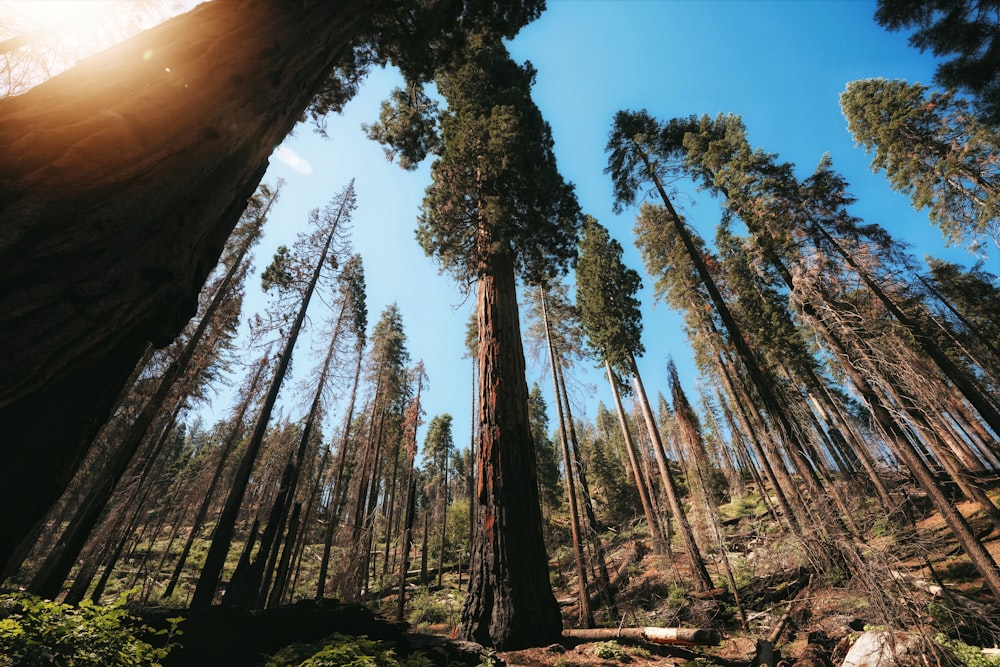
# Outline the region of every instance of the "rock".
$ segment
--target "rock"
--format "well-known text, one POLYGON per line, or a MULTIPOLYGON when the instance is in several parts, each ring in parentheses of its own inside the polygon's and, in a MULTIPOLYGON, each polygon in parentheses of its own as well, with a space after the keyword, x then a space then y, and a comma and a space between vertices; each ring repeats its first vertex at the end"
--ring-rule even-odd
POLYGON ((884 631, 868 631, 861 635, 854 643, 845 657, 841 667, 903 667, 911 665, 920 664, 920 640, 918 636, 884 631))

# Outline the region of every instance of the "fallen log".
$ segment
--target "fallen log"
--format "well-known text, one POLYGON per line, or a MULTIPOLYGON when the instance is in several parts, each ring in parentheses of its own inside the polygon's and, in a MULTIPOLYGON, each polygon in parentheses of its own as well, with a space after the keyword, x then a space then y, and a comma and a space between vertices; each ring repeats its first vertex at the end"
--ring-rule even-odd
POLYGON ((718 631, 711 629, 673 628, 648 627, 636 628, 603 628, 581 629, 564 629, 562 633, 563 637, 574 639, 591 640, 625 639, 640 640, 656 644, 717 646, 721 641, 721 636, 718 631))
POLYGON ((953 590, 944 588, 936 584, 931 583, 904 572, 896 571, 891 571, 890 576, 895 580, 903 582, 934 597, 938 597, 950 600, 976 614, 986 615, 990 611, 988 606, 971 599, 953 590))
POLYGON ((772 645, 777 644, 780 637, 789 624, 794 614, 799 612, 802 605, 802 598, 804 598, 812 583, 812 576, 810 573, 808 581, 804 587, 800 589, 787 608, 785 613, 779 620, 767 638, 767 641, 772 645))

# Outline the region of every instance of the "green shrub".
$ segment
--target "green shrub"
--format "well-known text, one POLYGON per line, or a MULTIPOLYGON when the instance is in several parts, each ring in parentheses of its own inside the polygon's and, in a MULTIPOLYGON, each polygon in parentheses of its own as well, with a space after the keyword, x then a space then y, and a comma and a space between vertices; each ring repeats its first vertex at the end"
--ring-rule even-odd
POLYGON ((127 593, 123 593, 114 603, 102 606, 86 601, 77 606, 62 604, 23 594, 8 594, 0 596, 0 667, 41 667, 71 665, 75 667, 155 667, 168 654, 172 637, 180 633, 176 628, 181 618, 170 619, 172 631, 155 631, 144 625, 125 609, 127 593), (166 635, 163 647, 155 647, 143 639, 166 635))
POLYGON ((969 667, 1000 667, 1000 657, 993 657, 985 655, 982 650, 976 647, 968 645, 958 640, 952 640, 942 633, 935 636, 935 641, 953 654, 959 664, 969 667))
POLYGON ((431 663, 427 657, 420 653, 415 653, 405 660, 401 661, 396 657, 394 646, 388 642, 372 640, 363 635, 358 637, 335 634, 323 641, 304 644, 294 644, 286 647, 270 658, 264 667, 430 667, 431 663))
POLYGON ((436 596, 425 590, 414 595, 408 602, 409 613, 406 620, 413 626, 438 625, 442 624, 453 627, 459 624, 461 612, 462 602, 454 593, 450 593, 436 596))
POLYGON ((597 657, 602 659, 617 660, 625 658, 626 654, 622 647, 614 640, 593 643, 593 654, 597 657))

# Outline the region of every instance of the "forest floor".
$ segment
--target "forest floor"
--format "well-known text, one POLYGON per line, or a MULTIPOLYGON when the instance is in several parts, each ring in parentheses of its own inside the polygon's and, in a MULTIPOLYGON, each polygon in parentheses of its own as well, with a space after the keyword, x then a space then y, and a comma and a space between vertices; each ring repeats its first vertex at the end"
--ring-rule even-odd
MULTIPOLYGON (((642 533, 619 534, 610 541, 609 569, 625 576, 616 599, 621 616, 617 627, 677 627, 715 629, 722 635, 718 646, 664 646, 624 638, 595 641, 568 640, 544 647, 497 654, 507 665, 531 667, 566 667, 576 665, 754 665, 762 645, 775 648, 771 662, 802 667, 840 665, 853 642, 868 629, 897 631, 915 637, 914 665, 938 651, 941 639, 982 647, 996 647, 1000 641, 1000 608, 939 515, 928 510, 908 531, 892 525, 885 514, 862 528, 867 538, 854 546, 864 559, 864 566, 820 571, 804 553, 804 542, 779 533, 772 520, 752 513, 726 523, 727 553, 738 587, 747 624, 742 624, 735 597, 723 587, 709 594, 692 595, 683 555, 675 546, 672 559, 649 552, 642 533)), ((976 505, 959 502, 958 507, 991 554, 1000 563, 1000 536, 976 505)), ((574 579, 557 575, 552 583, 563 610, 565 628, 578 627, 574 579)), ((719 553, 705 555, 715 581, 725 581, 719 553)), ((599 626, 615 627, 603 610, 596 612, 599 626)), ((418 628, 447 635, 449 628, 441 625, 418 628)), ((562 562, 555 572, 572 572, 569 562, 562 562)))
MULTIPOLYGON (((722 639, 716 646, 662 646, 639 640, 609 637, 596 642, 568 639, 548 646, 493 654, 451 642, 459 617, 463 588, 456 573, 445 574, 442 585, 410 586, 407 603, 409 627, 379 621, 357 605, 343 610, 308 602, 277 609, 265 619, 243 612, 223 624, 244 634, 227 640, 217 617, 185 619, 184 648, 164 665, 256 664, 252 662, 217 662, 223 655, 232 660, 234 643, 249 651, 271 634, 269 654, 311 625, 318 628, 307 641, 316 641, 334 630, 400 642, 433 657, 444 649, 422 648, 421 643, 445 640, 450 657, 441 664, 483 666, 494 661, 523 667, 711 665, 749 667, 761 656, 761 648, 773 647, 775 655, 766 663, 801 667, 840 666, 851 644, 868 629, 907 633, 917 644, 912 664, 964 664, 926 658, 946 642, 958 641, 977 647, 994 647, 1000 643, 1000 608, 940 517, 927 509, 909 528, 900 528, 884 509, 859 529, 865 540, 851 544, 863 565, 829 567, 830 543, 825 554, 808 550, 820 543, 814 536, 792 537, 764 513, 762 507, 748 504, 730 510, 725 527, 726 554, 739 592, 739 600, 724 586, 700 595, 692 592, 684 553, 675 545, 671 556, 651 553, 647 534, 638 526, 604 533, 609 569, 617 586, 618 622, 613 622, 606 610, 595 603, 597 625, 607 628, 675 627, 715 630, 722 639), (206 638, 205 649, 197 648, 199 633, 206 638)), ((551 566, 553 589, 563 611, 564 628, 580 628, 572 557, 565 540, 557 539, 551 566)), ((994 558, 1000 562, 1000 536, 976 505, 959 502, 958 507, 994 558)), ((726 582, 721 552, 704 554, 715 582, 726 582)), ((397 598, 392 594, 370 606, 373 611, 391 619, 397 598)))

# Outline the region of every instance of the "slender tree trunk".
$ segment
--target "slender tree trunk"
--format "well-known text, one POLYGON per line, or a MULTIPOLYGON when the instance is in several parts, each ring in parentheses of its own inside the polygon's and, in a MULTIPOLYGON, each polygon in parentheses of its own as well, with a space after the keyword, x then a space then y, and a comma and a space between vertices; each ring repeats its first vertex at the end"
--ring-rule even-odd
POLYGON ((565 472, 565 481, 570 518, 570 524, 577 578, 578 598, 578 622, 582 627, 591 628, 595 626, 593 613, 590 607, 587 578, 581 541, 580 528, 581 523, 579 515, 576 488, 576 467, 570 453, 569 444, 569 436, 558 373, 556 354, 551 338, 547 315, 545 291, 543 287, 539 287, 539 296, 552 377, 554 395, 556 403, 560 440, 565 472))
POLYGON ((691 570, 692 583, 696 591, 707 591, 713 589, 713 584, 679 498, 674 480, 665 455, 659 433, 634 358, 631 358, 631 364, 636 394, 644 416, 649 436, 653 444, 654 455, 656 459, 670 510, 682 540, 691 570))
POLYGON ((650 501, 650 493, 642 474, 636 449, 621 400, 617 381, 609 363, 605 360, 605 366, 625 443, 625 447, 648 526, 655 554, 665 554, 667 549, 661 525, 650 501))
POLYGON ((414 521, 416 492, 416 479, 411 474, 408 489, 401 548, 402 548, 399 573, 399 588, 396 612, 396 622, 403 622, 405 616, 406 580, 410 559, 411 535, 414 521))
POLYGON ((232 428, 223 445, 211 481, 192 523, 187 539, 169 580, 162 597, 167 598, 173 594, 193 545, 207 516, 216 487, 221 480, 223 472, 233 450, 243 435, 243 423, 246 412, 257 394, 258 387, 270 359, 265 355, 258 364, 249 389, 237 409, 232 428))
POLYGON ((359 344, 356 350, 356 363, 351 392, 347 408, 341 441, 337 456, 335 480, 329 502, 328 519, 327 529, 324 536, 324 547, 321 559, 317 585, 316 599, 323 599, 325 595, 331 554, 334 539, 341 517, 343 503, 347 501, 344 487, 346 483, 345 474, 354 411, 360 377, 363 355, 363 347, 359 344))
POLYGON ((267 586, 263 587, 260 594, 263 599, 264 594, 268 595, 266 606, 271 607, 279 606, 284 593, 292 554, 297 543, 297 539, 300 528, 300 518, 302 507, 300 502, 295 504, 288 522, 288 529, 281 555, 273 578, 274 584, 269 594, 267 592, 267 586))
POLYGON ((303 296, 302 301, 277 364, 275 372, 250 439, 221 514, 191 603, 191 608, 206 608, 212 603, 232 540, 236 522, 256 459, 258 454, 280 389, 290 364, 293 351, 305 320, 306 313, 340 223, 353 205, 353 181, 345 190, 337 217, 332 225, 303 296))
POLYGON ((587 478, 579 448, 569 397, 565 384, 565 379, 561 368, 557 368, 562 397, 564 402, 569 428, 571 451, 578 476, 587 526, 586 530, 598 571, 598 584, 600 588, 600 594, 612 620, 617 621, 619 614, 610 585, 610 577, 607 567, 606 553, 599 532, 599 528, 587 478))
POLYGON ((449 497, 448 472, 449 462, 448 451, 445 450, 443 469, 443 479, 440 491, 441 501, 441 512, 442 516, 440 533, 439 548, 438 571, 438 587, 443 586, 443 572, 444 554, 446 546, 447 524, 449 497))

